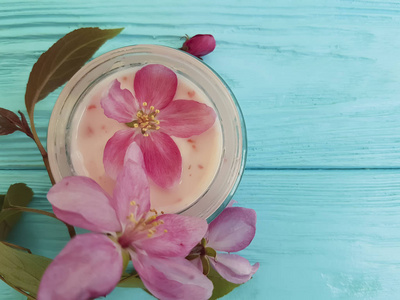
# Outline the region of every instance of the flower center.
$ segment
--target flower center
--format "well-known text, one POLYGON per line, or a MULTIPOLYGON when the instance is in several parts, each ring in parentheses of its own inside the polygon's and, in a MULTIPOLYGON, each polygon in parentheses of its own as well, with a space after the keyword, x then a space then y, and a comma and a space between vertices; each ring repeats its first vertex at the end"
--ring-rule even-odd
POLYGON ((207 241, 204 237, 191 251, 188 256, 186 256, 187 261, 188 260, 193 260, 197 258, 200 258, 202 264, 203 270, 203 274, 207 276, 210 270, 210 264, 209 259, 212 258, 216 261, 217 253, 213 248, 209 247, 207 247, 207 241))
POLYGON ((136 115, 137 119, 132 121, 133 122, 126 123, 127 126, 132 128, 136 128, 140 129, 141 133, 146 137, 148 136, 148 131, 151 130, 159 130, 160 128, 159 123, 160 125, 160 121, 156 119, 157 114, 159 114, 159 110, 154 108, 154 106, 150 106, 149 109, 145 109, 147 106, 147 102, 143 102, 142 105, 142 109, 139 110, 136 115))
MULTIPOLYGON (((117 239, 122 248, 127 248, 131 246, 132 242, 145 238, 150 238, 155 237, 167 232, 167 229, 161 230, 158 228, 156 228, 165 223, 163 220, 156 220, 159 215, 156 210, 152 209, 138 220, 136 220, 134 214, 130 213, 126 218, 130 221, 122 235, 117 239)), ((132 206, 139 205, 134 201, 130 201, 132 206)), ((165 214, 162 211, 161 214, 165 214)))

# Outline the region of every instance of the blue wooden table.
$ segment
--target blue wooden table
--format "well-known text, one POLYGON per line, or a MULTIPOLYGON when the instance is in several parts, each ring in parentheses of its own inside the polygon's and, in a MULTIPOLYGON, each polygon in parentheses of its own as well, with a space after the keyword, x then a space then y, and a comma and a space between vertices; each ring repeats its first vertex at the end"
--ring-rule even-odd
MULTIPOLYGON (((203 1, 112 1, 74 0, 63 3, 56 1, 0 0, 0 106, 15 111, 24 109, 24 92, 31 67, 40 55, 64 34, 79 27, 126 28, 119 36, 105 44, 96 55, 124 46, 135 44, 159 44, 179 48, 183 34, 211 33, 217 40, 216 51, 203 60, 223 77, 235 94, 242 108, 248 129, 248 159, 244 176, 235 197, 241 206, 254 208, 258 213, 257 232, 253 243, 241 254, 252 262, 260 262, 260 268, 252 280, 228 295, 225 299, 399 299, 400 289, 400 1, 333 0, 329 1, 313 0, 203 1)), ((0 138, 0 194, 5 192, 11 183, 26 182, 36 192, 31 207, 52 210, 45 197, 50 184, 39 153, 34 143, 20 133, 0 138)), ((54 257, 68 241, 68 235, 63 225, 54 220, 38 215, 26 214, 10 236, 10 241, 31 249, 36 254, 54 257)), ((40 139, 44 142, 51 110, 60 91, 58 90, 36 106, 35 118, 40 139)), ((151 299, 143 291, 118 288, 106 299, 151 299)), ((5 284, 0 284, 0 299, 25 299, 5 284)))

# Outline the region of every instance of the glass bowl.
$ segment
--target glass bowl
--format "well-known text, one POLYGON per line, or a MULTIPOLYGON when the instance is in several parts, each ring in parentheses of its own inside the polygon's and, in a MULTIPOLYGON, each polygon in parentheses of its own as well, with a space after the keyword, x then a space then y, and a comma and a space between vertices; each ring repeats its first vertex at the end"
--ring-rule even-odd
POLYGON ((210 221, 216 217, 226 206, 230 201, 240 181, 245 165, 247 150, 247 145, 245 125, 240 108, 233 94, 227 85, 217 73, 200 60, 185 52, 167 47, 155 45, 135 45, 114 50, 98 57, 87 64, 74 75, 62 91, 55 105, 49 122, 47 142, 49 161, 52 173, 56 182, 67 176, 80 175, 74 170, 71 160, 71 133, 72 123, 80 103, 86 94, 103 79, 117 72, 130 68, 135 68, 149 64, 162 64, 183 76, 201 89, 211 102, 221 126, 222 134, 222 155, 219 167, 212 182, 202 195, 188 207, 181 211, 175 212, 185 215, 197 216, 210 221))

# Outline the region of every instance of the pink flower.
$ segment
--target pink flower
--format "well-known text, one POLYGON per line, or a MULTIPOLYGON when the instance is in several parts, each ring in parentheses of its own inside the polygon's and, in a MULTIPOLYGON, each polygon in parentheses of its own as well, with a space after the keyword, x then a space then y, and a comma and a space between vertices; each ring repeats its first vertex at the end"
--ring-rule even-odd
POLYGON ((204 56, 210 53, 214 50, 216 46, 216 42, 213 36, 209 34, 199 34, 190 38, 186 35, 186 40, 183 45, 181 49, 182 50, 187 52, 195 56, 199 57, 204 56))
POLYGON ((248 246, 254 238, 256 227, 256 214, 254 210, 240 207, 227 207, 215 220, 210 223, 207 233, 200 243, 193 249, 187 258, 202 271, 208 273, 209 263, 226 280, 236 284, 246 283, 259 268, 259 262, 252 266, 247 259, 235 254, 223 253, 216 252, 216 251, 235 252, 242 250, 248 246))
POLYGON ((101 100, 101 104, 107 117, 114 119, 121 123, 125 123, 127 128, 116 132, 107 143, 104 152, 104 166, 107 173, 115 178, 122 167, 126 150, 132 142, 136 142, 142 151, 146 173, 159 187, 169 188, 179 182, 182 170, 182 158, 179 149, 170 136, 185 138, 203 133, 214 124, 216 115, 213 109, 204 104, 191 100, 173 100, 177 87, 177 76, 173 71, 162 65, 155 64, 145 66, 136 73, 133 84, 136 95, 132 95, 130 91, 121 88, 118 79, 113 81, 108 91, 101 100))
POLYGON ((127 151, 123 168, 119 175, 111 198, 93 179, 82 177, 67 177, 52 187, 47 196, 57 217, 72 225, 96 232, 79 235, 72 239, 48 267, 41 281, 38 295, 40 300, 53 299, 61 300, 88 299, 104 296, 113 290, 120 279, 123 269, 123 256, 130 256, 134 266, 147 289, 155 296, 162 299, 174 299, 191 294, 193 299, 208 299, 211 295, 213 287, 211 282, 189 262, 184 258, 207 230, 207 222, 198 218, 178 215, 164 214, 159 215, 150 208, 150 198, 147 178, 142 167, 143 159, 137 145, 133 143, 127 151))

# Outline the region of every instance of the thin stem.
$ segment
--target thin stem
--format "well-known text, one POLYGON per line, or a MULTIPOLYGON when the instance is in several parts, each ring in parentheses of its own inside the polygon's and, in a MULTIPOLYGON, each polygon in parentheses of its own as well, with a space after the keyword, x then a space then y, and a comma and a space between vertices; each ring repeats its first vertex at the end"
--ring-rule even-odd
POLYGON ((36 129, 34 123, 34 119, 33 115, 29 115, 31 128, 33 138, 42 156, 43 160, 44 163, 49 176, 50 180, 53 186, 55 183, 55 181, 51 171, 48 159, 48 155, 46 151, 41 143, 36 131, 36 129))
POLYGON ((45 211, 27 207, 15 206, 13 206, 2 210, 4 211, 11 210, 17 210, 26 212, 30 212, 45 215, 51 217, 60 221, 66 225, 67 226, 70 237, 73 238, 76 234, 74 227, 64 222, 58 218, 57 218, 55 214, 45 211))
POLYGON ((28 299, 32 300, 36 300, 36 298, 30 295, 24 291, 8 282, 0 275, 0 280, 1 280, 18 292, 27 297, 28 299))
POLYGON ((2 241, 0 242, 8 246, 16 249, 23 250, 29 253, 29 254, 33 254, 32 253, 30 250, 30 249, 17 245, 4 241, 2 241))

